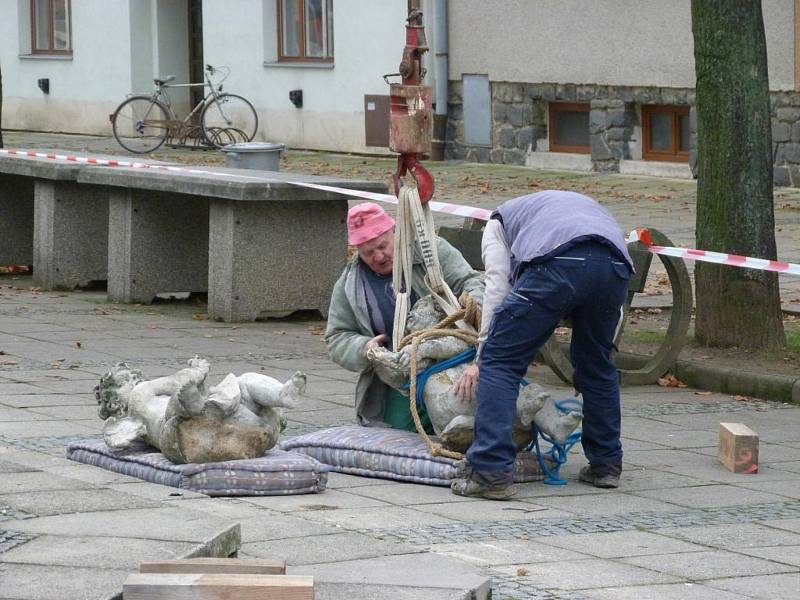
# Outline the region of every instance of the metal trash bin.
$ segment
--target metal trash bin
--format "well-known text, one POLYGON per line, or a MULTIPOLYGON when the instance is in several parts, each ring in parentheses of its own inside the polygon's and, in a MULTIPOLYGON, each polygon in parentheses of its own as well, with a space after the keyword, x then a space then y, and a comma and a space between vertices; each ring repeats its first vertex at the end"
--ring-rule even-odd
POLYGON ((272 171, 280 171, 280 158, 285 150, 285 144, 264 142, 246 142, 230 144, 222 147, 221 151, 226 154, 226 161, 225 166, 230 168, 249 169, 272 171))

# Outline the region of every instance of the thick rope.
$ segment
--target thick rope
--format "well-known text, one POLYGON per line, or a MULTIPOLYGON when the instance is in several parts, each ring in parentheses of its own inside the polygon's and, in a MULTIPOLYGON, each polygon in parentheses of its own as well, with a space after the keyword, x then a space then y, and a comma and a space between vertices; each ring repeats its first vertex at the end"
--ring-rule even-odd
POLYGON ((473 346, 477 345, 477 334, 449 327, 458 321, 466 321, 471 324, 479 324, 481 317, 480 306, 465 292, 460 299, 465 307, 450 315, 429 329, 420 330, 407 335, 399 342, 398 349, 411 344, 409 385, 410 411, 418 433, 427 442, 431 456, 443 456, 456 459, 462 459, 464 454, 446 449, 441 443, 434 442, 425 431, 420 419, 416 399, 416 390, 418 369, 417 360, 417 351, 420 343, 428 338, 451 336, 462 340, 473 346))

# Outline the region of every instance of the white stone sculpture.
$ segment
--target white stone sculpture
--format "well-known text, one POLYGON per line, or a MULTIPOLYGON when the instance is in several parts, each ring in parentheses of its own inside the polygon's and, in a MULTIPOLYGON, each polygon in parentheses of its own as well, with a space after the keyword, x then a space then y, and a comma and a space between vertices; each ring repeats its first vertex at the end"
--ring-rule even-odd
POLYGON ((258 457, 274 446, 285 423, 280 409, 294 407, 306 386, 306 375, 298 371, 284 384, 271 377, 257 373, 229 374, 218 384, 207 388, 206 383, 209 367, 207 360, 196 357, 188 361, 188 367, 172 375, 151 380, 144 380, 140 371, 121 363, 103 376, 94 391, 99 405, 98 414, 104 420, 103 435, 107 445, 113 449, 121 450, 140 440, 157 448, 172 462, 178 464, 211 462, 258 457))
MULTIPOLYGON (((432 375, 425 385, 423 396, 431 424, 445 447, 458 452, 465 452, 472 442, 476 404, 474 398, 467 401, 460 400, 454 392, 454 385, 467 365, 462 364, 432 375)), ((565 412, 558 408, 550 394, 537 384, 532 383, 521 387, 517 402, 517 412, 513 432, 514 440, 520 450, 532 441, 532 423, 558 443, 563 444, 581 422, 582 414, 576 410, 565 412)), ((407 345, 396 353, 384 347, 373 347, 368 352, 368 357, 375 367, 376 375, 389 386, 400 389, 408 379, 410 372, 411 345, 407 345)), ((425 339, 419 345, 417 351, 417 369, 418 373, 435 363, 455 356, 468 348, 468 343, 452 335, 425 339)), ((409 314, 407 324, 407 333, 430 328, 446 317, 431 296, 425 296, 416 302, 409 314)))

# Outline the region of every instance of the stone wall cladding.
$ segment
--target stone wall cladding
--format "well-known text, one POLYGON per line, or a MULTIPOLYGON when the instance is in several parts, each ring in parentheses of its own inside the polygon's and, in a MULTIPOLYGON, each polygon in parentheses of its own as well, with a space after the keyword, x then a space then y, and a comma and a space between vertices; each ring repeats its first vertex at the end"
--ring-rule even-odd
MULTIPOLYGON (((618 171, 620 159, 631 158, 630 144, 635 127, 640 126, 637 105, 650 104, 692 105, 694 101, 694 90, 681 88, 633 87, 543 83, 492 82, 493 143, 491 148, 470 146, 464 143, 463 130, 463 88, 460 81, 450 82, 445 156, 449 159, 524 165, 526 154, 536 151, 537 143, 547 139, 547 107, 549 102, 585 102, 590 104, 590 144, 592 161, 595 171, 618 171)), ((797 131, 800 141, 800 124, 797 131)))
POLYGON ((771 98, 772 136, 773 164, 774 185, 783 186, 800 187, 800 94, 793 92, 772 92, 771 98))
MULTIPOLYGON (((696 174, 696 134, 695 91, 690 88, 631 87, 542 83, 492 82, 493 143, 491 148, 467 146, 464 142, 463 133, 462 86, 459 80, 450 83, 448 103, 448 120, 445 153, 446 158, 472 161, 522 165, 529 152, 536 151, 537 142, 547 138, 547 106, 550 101, 590 103, 590 144, 593 167, 598 172, 618 172, 620 159, 632 158, 631 148, 633 141, 641 145, 642 140, 633 140, 634 129, 640 126, 638 106, 643 104, 690 105, 690 166, 696 174)), ((792 92, 771 92, 771 103, 774 175, 774 185, 800 187, 800 94, 792 92)))

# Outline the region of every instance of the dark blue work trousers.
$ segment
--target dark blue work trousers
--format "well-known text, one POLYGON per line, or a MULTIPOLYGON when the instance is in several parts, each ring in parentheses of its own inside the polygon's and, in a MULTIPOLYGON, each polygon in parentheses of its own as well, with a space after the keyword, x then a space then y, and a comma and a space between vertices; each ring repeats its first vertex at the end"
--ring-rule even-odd
POLYGON ((516 453, 512 432, 520 383, 537 352, 552 334, 562 318, 570 317, 572 321, 571 359, 574 369, 573 385, 583 394, 583 448, 590 465, 622 465, 622 451, 620 439, 621 413, 618 373, 611 359, 614 337, 620 321, 631 271, 628 265, 611 248, 600 242, 586 240, 543 262, 523 264, 512 289, 496 311, 480 356, 474 440, 466 456, 474 470, 487 473, 494 481, 511 477, 516 453))

